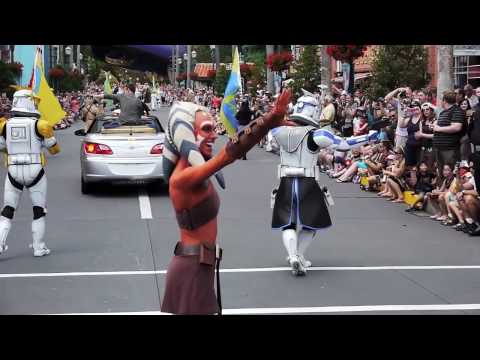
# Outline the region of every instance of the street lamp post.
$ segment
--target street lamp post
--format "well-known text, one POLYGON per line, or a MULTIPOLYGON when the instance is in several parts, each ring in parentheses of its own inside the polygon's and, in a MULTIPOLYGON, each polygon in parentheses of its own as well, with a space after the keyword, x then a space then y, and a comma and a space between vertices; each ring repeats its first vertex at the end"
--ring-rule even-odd
POLYGON ((67 55, 68 63, 68 68, 72 67, 70 66, 71 62, 71 56, 72 50, 70 46, 68 46, 63 50, 65 51, 65 55, 67 55))
MULTIPOLYGON (((197 54, 195 50, 194 50, 191 52, 192 64, 193 69, 195 69, 196 61, 195 61, 197 54)), ((192 88, 194 91, 195 87, 195 79, 193 79, 192 82, 192 88)))
POLYGON ((191 68, 191 45, 187 45, 187 80, 187 84, 188 88, 191 88, 191 80, 190 76, 191 68))
POLYGON ((189 65, 190 67, 189 55, 186 53, 185 52, 183 56, 184 62, 184 68, 186 73, 185 88, 186 90, 187 88, 187 83, 189 86, 189 65))
MULTIPOLYGON (((182 59, 178 57, 177 56, 177 60, 176 73, 177 74, 176 77, 176 79, 179 73, 179 70, 182 63, 182 59)), ((178 85, 175 87, 178 87, 179 83, 178 85)), ((177 81, 177 79, 174 80, 177 81)), ((179 80, 178 82, 180 82, 179 80)))

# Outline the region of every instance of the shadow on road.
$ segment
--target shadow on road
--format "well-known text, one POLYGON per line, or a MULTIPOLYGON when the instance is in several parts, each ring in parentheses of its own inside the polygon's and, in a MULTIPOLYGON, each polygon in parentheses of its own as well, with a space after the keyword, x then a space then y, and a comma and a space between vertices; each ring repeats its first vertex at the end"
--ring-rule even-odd
POLYGON ((149 196, 156 197, 163 197, 168 196, 168 187, 164 184, 155 183, 143 184, 144 183, 134 184, 129 183, 127 184, 98 184, 92 189, 91 194, 82 196, 93 196, 97 198, 116 198, 120 197, 125 198, 133 198, 138 197, 139 192, 143 190, 147 192, 149 196))

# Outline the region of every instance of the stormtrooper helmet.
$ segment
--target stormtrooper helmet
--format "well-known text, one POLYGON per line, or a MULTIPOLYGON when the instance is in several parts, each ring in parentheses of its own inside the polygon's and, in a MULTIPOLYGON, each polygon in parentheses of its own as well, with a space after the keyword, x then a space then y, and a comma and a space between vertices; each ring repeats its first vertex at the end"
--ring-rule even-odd
POLYGON ((318 100, 314 97, 315 96, 302 88, 304 95, 298 99, 296 104, 293 109, 293 113, 290 115, 290 119, 302 125, 309 125, 313 126, 318 127, 319 113, 319 105, 318 100))
POLYGON ((32 94, 32 90, 28 89, 23 89, 15 92, 13 96, 12 107, 11 112, 13 113, 11 114, 20 113, 24 116, 29 116, 39 117, 40 113, 37 109, 36 102, 37 104, 40 99, 32 94))

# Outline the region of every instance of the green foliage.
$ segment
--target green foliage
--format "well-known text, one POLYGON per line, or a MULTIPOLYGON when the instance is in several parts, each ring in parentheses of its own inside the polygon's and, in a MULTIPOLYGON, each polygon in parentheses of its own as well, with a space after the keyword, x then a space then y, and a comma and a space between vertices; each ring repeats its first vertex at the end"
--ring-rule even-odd
POLYGON ((10 85, 14 85, 16 83, 15 80, 15 76, 8 65, 1 61, 0 62, 0 92, 5 92, 9 95, 10 95, 15 91, 14 89, 9 87, 10 85))
POLYGON ((224 94, 228 79, 228 74, 225 66, 220 66, 216 74, 216 76, 214 84, 215 92, 219 95, 223 96, 224 94))
POLYGON ((265 45, 261 50, 254 49, 256 50, 249 49, 247 53, 245 58, 246 62, 252 62, 256 65, 252 69, 252 73, 250 78, 251 84, 249 87, 249 91, 253 97, 256 95, 257 85, 260 85, 262 88, 265 84, 266 74, 265 55, 266 57, 265 45))
POLYGON ((220 63, 231 63, 232 61, 232 45, 217 45, 220 49, 220 63))
POLYGON ((210 48, 210 45, 193 45, 191 50, 195 50, 197 54, 196 57, 195 61, 198 63, 211 63, 213 58, 212 56, 212 52, 210 48))
POLYGON ((293 82, 292 86, 294 95, 301 95, 301 87, 308 91, 313 92, 317 90, 317 86, 321 84, 321 63, 318 54, 318 45, 305 45, 298 61, 294 66, 295 71, 292 75, 293 82))
MULTIPOLYGON (((65 76, 61 79, 57 79, 51 78, 50 82, 57 91, 66 92, 79 91, 83 89, 83 84, 84 76, 77 71, 73 71, 69 72, 65 72, 65 76)), ((61 68, 64 70, 62 66, 56 66, 57 68, 61 68)))
POLYGON ((372 67, 372 77, 369 81, 366 90, 367 94, 374 98, 382 96, 399 87, 408 86, 414 89, 420 89, 424 87, 429 83, 431 76, 427 71, 428 62, 427 51, 423 45, 381 45, 373 51, 375 51, 372 67))

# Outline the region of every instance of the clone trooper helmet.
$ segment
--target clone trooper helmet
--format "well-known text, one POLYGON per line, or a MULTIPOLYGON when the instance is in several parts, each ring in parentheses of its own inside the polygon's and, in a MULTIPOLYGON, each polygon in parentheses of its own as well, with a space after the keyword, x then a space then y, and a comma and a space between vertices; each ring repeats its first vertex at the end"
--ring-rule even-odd
POLYGON ((13 113, 11 114, 20 113, 24 116, 29 116, 39 117, 40 113, 37 109, 36 102, 38 104, 39 98, 33 95, 31 89, 23 89, 15 92, 13 96, 12 107, 11 112, 13 113))
POLYGON ((294 108, 292 113, 289 118, 294 121, 302 125, 309 125, 317 127, 319 126, 319 103, 315 96, 302 88, 304 95, 299 98, 294 108))

